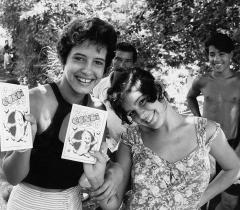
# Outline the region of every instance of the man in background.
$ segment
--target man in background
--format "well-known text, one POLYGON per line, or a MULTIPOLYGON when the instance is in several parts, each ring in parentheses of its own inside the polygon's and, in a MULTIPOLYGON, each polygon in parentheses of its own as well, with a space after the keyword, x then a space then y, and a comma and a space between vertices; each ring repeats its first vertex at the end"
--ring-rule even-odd
POLYGON ((130 68, 134 66, 137 60, 137 52, 135 47, 129 43, 125 42, 121 42, 117 44, 116 49, 116 53, 114 58, 112 62, 112 71, 109 76, 103 78, 93 90, 93 96, 97 98, 102 102, 104 103, 108 112, 107 126, 109 134, 107 139, 107 143, 111 152, 113 152, 117 150, 119 139, 120 141, 121 135, 122 133, 126 131, 126 126, 123 125, 121 120, 119 118, 114 112, 111 108, 109 103, 106 101, 107 95, 107 91, 110 86, 112 81, 117 74, 115 70, 122 67, 123 68, 130 68))
MULTIPOLYGON (((203 112, 203 116, 220 124, 227 138, 228 142, 240 157, 239 147, 240 147, 240 95, 240 73, 232 70, 230 66, 234 48, 234 43, 226 34, 216 33, 211 36, 205 43, 205 48, 212 71, 208 74, 199 77, 194 80, 187 96, 188 105, 192 112, 196 116, 201 116, 197 99, 197 98, 201 93, 204 97, 203 112)), ((240 208, 238 201, 240 194, 240 184, 236 183, 223 192, 221 195, 220 201, 216 208, 210 204, 209 210, 239 210, 240 208)), ((216 174, 218 174, 221 170, 220 166, 216 163, 216 174)))

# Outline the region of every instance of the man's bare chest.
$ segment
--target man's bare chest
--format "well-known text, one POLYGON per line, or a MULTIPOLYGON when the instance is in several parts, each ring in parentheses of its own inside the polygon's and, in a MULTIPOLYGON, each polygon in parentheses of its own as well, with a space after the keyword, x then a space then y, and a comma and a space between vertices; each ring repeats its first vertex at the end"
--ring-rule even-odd
POLYGON ((240 103, 240 84, 235 82, 229 83, 231 82, 225 83, 217 82, 213 82, 206 85, 206 86, 202 88, 202 93, 204 97, 204 100, 211 102, 212 101, 218 103, 240 103))

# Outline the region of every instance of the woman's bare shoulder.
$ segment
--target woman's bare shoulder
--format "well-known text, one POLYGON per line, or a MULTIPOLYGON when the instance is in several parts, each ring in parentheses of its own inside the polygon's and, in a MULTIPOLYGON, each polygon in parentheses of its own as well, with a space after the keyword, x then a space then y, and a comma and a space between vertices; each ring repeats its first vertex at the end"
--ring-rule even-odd
POLYGON ((31 110, 33 110, 36 112, 38 112, 54 104, 54 101, 56 101, 54 94, 50 85, 46 84, 47 85, 40 85, 34 88, 30 89, 30 102, 31 110))
POLYGON ((220 130, 220 124, 219 124, 214 121, 208 119, 207 121, 206 130, 206 138, 209 139, 213 138, 217 135, 220 130))

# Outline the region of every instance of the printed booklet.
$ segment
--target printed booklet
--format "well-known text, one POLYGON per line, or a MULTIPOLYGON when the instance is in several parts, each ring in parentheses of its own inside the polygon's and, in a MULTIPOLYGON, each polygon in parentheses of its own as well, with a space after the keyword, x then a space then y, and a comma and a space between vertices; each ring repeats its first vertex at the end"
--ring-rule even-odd
POLYGON ((32 138, 31 127, 30 122, 25 121, 25 114, 30 113, 29 96, 29 91, 27 86, 13 84, 5 83, 0 83, 0 101, 1 99, 0 108, 0 131, 1 151, 6 151, 27 149, 32 148, 32 138))
POLYGON ((107 111, 97 109, 79 105, 73 104, 66 135, 62 154, 62 158, 86 163, 95 164, 96 160, 88 151, 98 151, 100 148, 105 129, 107 117, 107 111))

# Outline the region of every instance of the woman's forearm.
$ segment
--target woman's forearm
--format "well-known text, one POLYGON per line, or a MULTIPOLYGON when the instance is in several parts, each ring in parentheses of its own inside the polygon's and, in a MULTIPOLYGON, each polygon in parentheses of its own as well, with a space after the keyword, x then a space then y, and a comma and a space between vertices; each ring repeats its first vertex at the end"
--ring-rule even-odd
POLYGON ((204 205, 207 202, 218 194, 222 192, 230 186, 238 179, 240 175, 240 171, 238 167, 237 169, 233 169, 228 171, 224 171, 222 170, 208 186, 203 195, 200 202, 200 206, 204 205))

